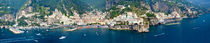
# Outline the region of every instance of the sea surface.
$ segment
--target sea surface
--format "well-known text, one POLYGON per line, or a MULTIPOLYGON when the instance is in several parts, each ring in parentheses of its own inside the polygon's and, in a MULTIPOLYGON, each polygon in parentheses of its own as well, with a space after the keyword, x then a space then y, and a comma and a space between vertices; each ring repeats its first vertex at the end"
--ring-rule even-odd
POLYGON ((25 32, 21 34, 14 34, 10 31, 9 30, 4 28, 0 29, 0 43, 210 43, 210 14, 205 14, 198 18, 185 19, 181 21, 181 24, 173 25, 164 25, 153 26, 150 28, 150 32, 146 33, 139 33, 134 31, 122 30, 123 31, 117 30, 102 29, 100 28, 82 29, 74 31, 69 32, 67 31, 63 31, 66 30, 62 28, 60 29, 52 29, 48 30, 44 29, 36 29, 28 30, 25 32))

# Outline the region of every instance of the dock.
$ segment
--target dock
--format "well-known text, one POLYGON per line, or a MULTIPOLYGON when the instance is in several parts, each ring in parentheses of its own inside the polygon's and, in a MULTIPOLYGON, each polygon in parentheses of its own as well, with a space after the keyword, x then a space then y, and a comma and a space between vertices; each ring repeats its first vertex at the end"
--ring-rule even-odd
POLYGON ((68 29, 64 31, 73 31, 78 29, 76 28, 72 29, 68 29))
POLYGON ((175 23, 169 23, 164 25, 176 25, 181 23, 179 22, 175 23))
POLYGON ((20 34, 25 32, 18 29, 10 28, 8 29, 15 34, 20 34))

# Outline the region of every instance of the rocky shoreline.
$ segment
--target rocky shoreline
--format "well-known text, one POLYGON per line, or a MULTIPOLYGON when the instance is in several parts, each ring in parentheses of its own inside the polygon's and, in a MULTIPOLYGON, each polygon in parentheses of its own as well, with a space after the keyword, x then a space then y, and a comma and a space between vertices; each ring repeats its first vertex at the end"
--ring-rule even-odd
MULTIPOLYGON (((5 26, 0 26, 1 30, 3 28, 8 29, 14 33, 14 34, 18 34, 26 32, 22 30, 26 30, 37 29, 51 29, 64 28, 70 28, 65 30, 66 31, 74 31, 78 29, 82 29, 95 28, 104 28, 108 29, 121 30, 133 30, 139 32, 149 32, 149 30, 142 30, 144 29, 139 30, 137 30, 141 28, 140 25, 122 25, 114 26, 110 26, 102 25, 104 26, 100 25, 88 25, 78 26, 74 26, 70 25, 72 26, 68 25, 69 26, 65 25, 66 26, 62 25, 63 26, 45 26, 39 27, 41 26, 35 26, 23 27, 19 27, 5 26)), ((145 29, 149 28, 150 27, 146 27, 145 29)))
MULTIPOLYGON (((131 30, 139 32, 149 32, 149 30, 148 30, 150 26, 151 25, 166 24, 167 26, 167 23, 177 22, 181 21, 184 17, 180 18, 175 18, 166 20, 163 22, 159 22, 154 20, 149 22, 152 24, 144 25, 135 24, 129 25, 112 25, 114 26, 108 25, 64 25, 50 26, 26 26, 28 27, 17 26, 13 27, 15 26, 0 26, 0 28, 7 28, 14 33, 17 34, 18 34, 25 32, 20 30, 25 30, 38 29, 36 28, 43 29, 49 29, 64 28, 70 28, 72 29, 68 29, 64 31, 73 31, 78 29, 91 28, 104 28, 116 30, 131 30)), ((198 17, 200 16, 195 16, 198 17)))

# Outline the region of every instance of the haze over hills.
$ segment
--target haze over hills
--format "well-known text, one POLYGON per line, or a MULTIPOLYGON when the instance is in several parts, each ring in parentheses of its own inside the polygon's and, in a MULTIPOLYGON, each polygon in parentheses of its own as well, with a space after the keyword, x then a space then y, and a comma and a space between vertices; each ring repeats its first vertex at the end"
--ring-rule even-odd
POLYGON ((209 9, 210 9, 210 5, 208 4, 210 4, 210 0, 187 0, 190 2, 196 5, 200 5, 201 7, 205 7, 209 9))
POLYGON ((0 5, 1 9, 0 7, 0 13, 1 15, 6 14, 16 14, 14 13, 18 12, 18 10, 28 1, 26 0, 0 0, 0 5))
MULTIPOLYGON (((106 8, 105 5, 106 7, 106 0, 71 0, 73 1, 69 1, 69 3, 73 3, 71 4, 72 6, 74 2, 75 5, 79 6, 81 6, 77 9, 82 8, 86 10, 88 10, 89 7, 89 10, 91 10, 91 8, 99 9, 102 10, 106 8), (85 8, 86 6, 87 8, 85 8)), ((22 7, 23 4, 26 4, 26 0, 11 0, 13 1, 9 0, 2 0, 2 2, 1 0, 2 4, 9 5, 11 7, 17 9, 13 12, 17 11, 20 7, 22 7)), ((208 5, 210 2, 209 0, 186 0, 194 4, 199 5, 202 7, 207 7, 207 9, 210 5, 208 5)), ((49 3, 48 5, 52 5, 54 4, 50 4, 50 3, 54 3, 53 0, 50 1, 45 3, 49 3)), ((149 2, 151 1, 152 3, 152 0, 143 0, 149 2)), ((112 2, 117 1, 119 0, 112 0, 112 2)), ((38 3, 46 2, 42 0, 43 1, 38 3)), ((41 5, 46 5, 44 3, 41 5)), ((40 1, 40 0, 36 0, 39 1, 40 1)), ((55 2, 58 3, 60 2, 55 2)), ((81 11, 83 11, 82 9, 81 11)))
POLYGON ((106 1, 107 0, 79 0, 86 4, 91 6, 89 7, 92 8, 90 7, 103 10, 105 9, 106 1))

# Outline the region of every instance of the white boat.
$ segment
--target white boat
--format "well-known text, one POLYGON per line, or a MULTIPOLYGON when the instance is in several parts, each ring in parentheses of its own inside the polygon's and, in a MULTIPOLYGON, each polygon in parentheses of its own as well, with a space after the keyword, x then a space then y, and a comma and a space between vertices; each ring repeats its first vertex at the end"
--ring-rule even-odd
POLYGON ((38 40, 33 40, 36 42, 38 42, 38 40))
POLYGON ((67 36, 62 36, 58 39, 65 39, 66 37, 67 36))
POLYGON ((39 33, 35 35, 39 36, 42 34, 39 33))

